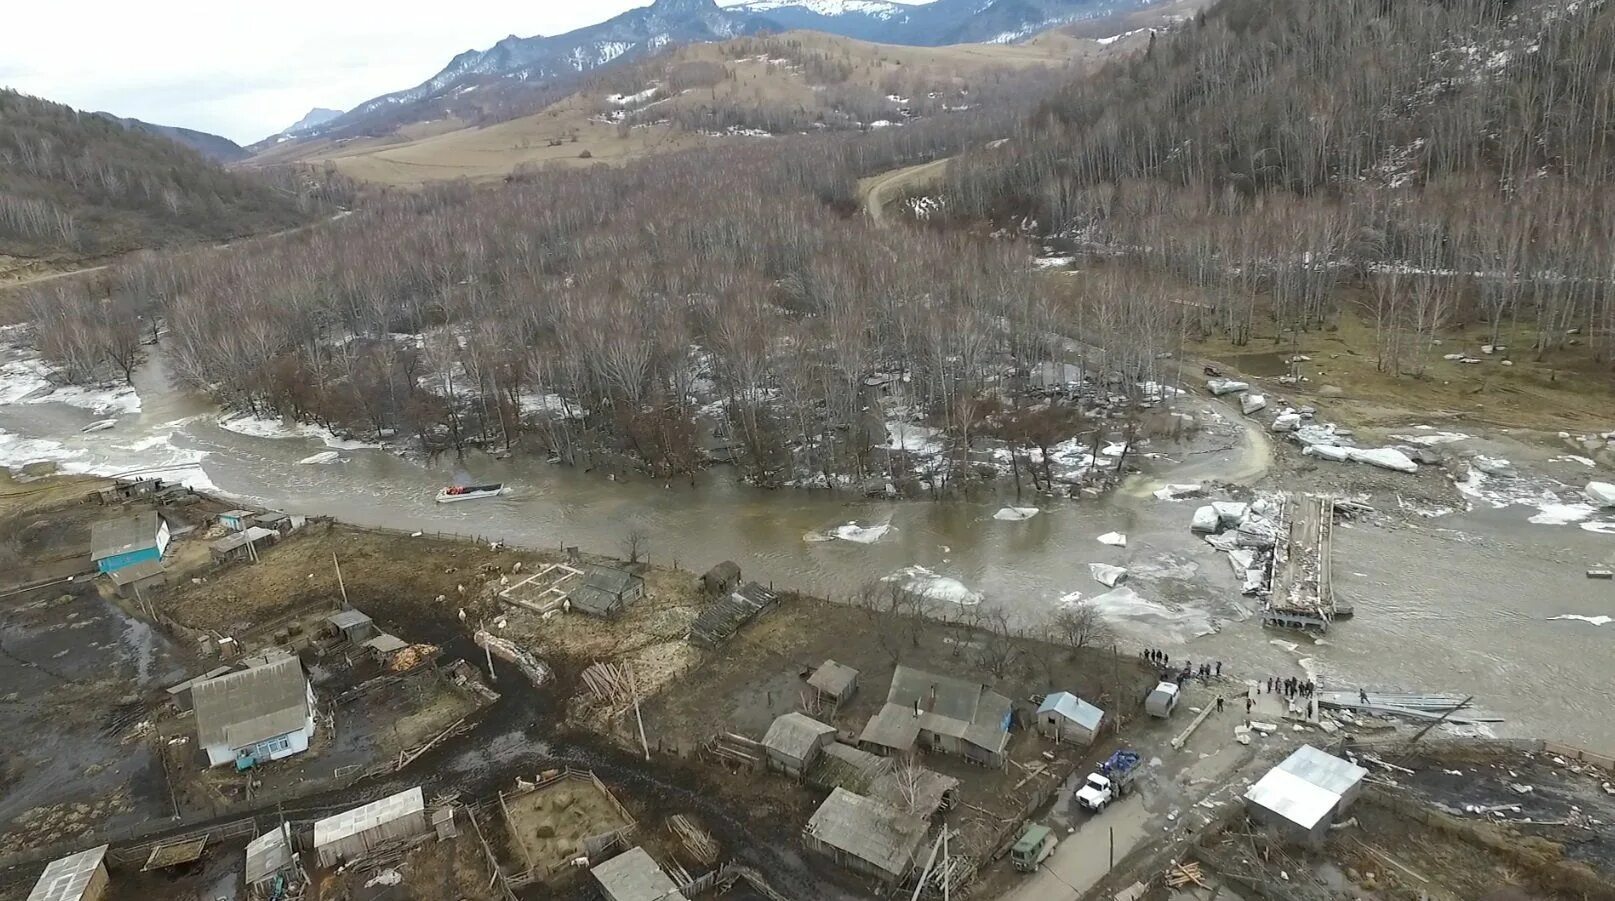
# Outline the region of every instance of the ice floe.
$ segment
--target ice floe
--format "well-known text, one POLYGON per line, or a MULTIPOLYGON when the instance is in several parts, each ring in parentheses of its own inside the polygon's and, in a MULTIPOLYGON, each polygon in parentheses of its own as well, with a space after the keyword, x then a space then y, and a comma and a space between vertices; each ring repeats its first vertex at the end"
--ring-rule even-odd
POLYGON ((913 564, 881 579, 885 582, 896 583, 906 591, 930 600, 942 601, 962 606, 973 606, 982 602, 982 594, 970 589, 957 579, 940 575, 923 566, 913 564))
POLYGON ((994 520, 1007 521, 1025 521, 1037 515, 1040 511, 1035 507, 1005 507, 998 510, 993 516, 994 520))

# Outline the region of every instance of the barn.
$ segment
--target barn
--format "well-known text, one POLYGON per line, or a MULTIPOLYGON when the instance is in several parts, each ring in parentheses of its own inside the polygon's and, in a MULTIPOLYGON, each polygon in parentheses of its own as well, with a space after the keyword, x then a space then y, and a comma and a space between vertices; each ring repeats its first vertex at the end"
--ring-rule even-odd
POLYGON ((314 826, 314 849, 321 866, 332 867, 342 863, 360 860, 381 846, 427 834, 433 830, 426 817, 422 789, 418 786, 348 811, 317 821, 314 826))

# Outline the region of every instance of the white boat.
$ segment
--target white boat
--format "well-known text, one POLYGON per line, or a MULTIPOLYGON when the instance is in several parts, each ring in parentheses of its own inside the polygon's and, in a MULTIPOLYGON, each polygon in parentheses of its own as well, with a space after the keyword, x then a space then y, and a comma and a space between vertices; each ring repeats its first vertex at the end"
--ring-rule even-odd
POLYGON ((456 486, 443 488, 438 493, 435 500, 439 503, 447 503, 491 497, 510 493, 510 489, 502 485, 496 484, 473 486, 456 486))
POLYGON ((117 419, 103 419, 91 423, 82 428, 80 431, 86 433, 104 431, 115 427, 117 423, 117 419))

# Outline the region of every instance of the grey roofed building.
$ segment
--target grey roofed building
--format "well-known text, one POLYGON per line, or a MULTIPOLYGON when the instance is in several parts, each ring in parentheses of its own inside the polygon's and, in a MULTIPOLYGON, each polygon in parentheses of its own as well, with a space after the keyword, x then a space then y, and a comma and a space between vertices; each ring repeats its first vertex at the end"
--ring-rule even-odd
POLYGON ((804 829, 804 840, 816 850, 830 854, 843 864, 877 874, 890 881, 899 880, 912 869, 917 851, 928 830, 923 818, 903 813, 890 805, 837 787, 815 812, 804 829))
POLYGON ((349 608, 339 611, 327 617, 326 622, 349 641, 359 643, 378 634, 378 630, 369 616, 361 611, 349 608))
POLYGON ((257 545, 267 540, 276 539, 280 536, 277 532, 255 526, 251 526, 211 543, 209 547, 215 557, 223 557, 231 555, 250 545, 257 545))
POLYGON ((100 521, 91 525, 91 560, 95 561, 147 548, 157 543, 161 523, 159 515, 153 510, 100 521))
POLYGON ((291 845, 289 824, 283 824, 248 843, 245 854, 245 880, 250 885, 269 879, 292 864, 293 856, 291 845))
POLYGON ((850 696, 855 689, 860 671, 832 660, 827 660, 813 672, 808 681, 809 686, 822 695, 834 698, 839 702, 850 696))
POLYGON ((166 576, 167 571, 166 564, 159 560, 150 560, 124 567, 107 574, 115 587, 122 588, 135 583, 143 583, 154 578, 166 576))
POLYGON ((591 874, 600 885, 608 901, 685 901, 674 882, 642 847, 636 846, 591 869, 591 874))
POLYGON ((322 866, 333 866, 338 860, 354 861, 385 842, 404 839, 430 831, 425 815, 424 797, 420 785, 318 821, 314 824, 314 848, 322 866))
POLYGON ((1310 745, 1304 745, 1279 764, 1277 769, 1288 772, 1340 797, 1345 802, 1339 806, 1342 810, 1355 797, 1368 771, 1346 760, 1327 753, 1310 745))
POLYGON ((222 746, 237 749, 303 729, 311 713, 308 700, 309 688, 298 657, 287 655, 194 685, 192 691, 196 715, 199 745, 204 749, 222 746))
POLYGON ((104 844, 97 847, 74 853, 51 862, 46 868, 27 897, 28 901, 93 901, 101 896, 107 881, 104 859, 109 846, 104 844))
POLYGON ((587 571, 582 583, 568 594, 568 600, 573 608, 585 613, 598 616, 613 616, 643 594, 643 578, 624 570, 601 566, 591 566, 587 571))
POLYGON ((363 646, 377 655, 387 655, 395 653, 410 646, 407 642, 389 633, 381 633, 364 642, 363 646))
POLYGON ((887 703, 869 720, 859 736, 859 744, 869 744, 899 752, 905 752, 912 749, 918 737, 921 726, 920 717, 916 716, 913 707, 887 703))
POLYGON ((1247 790, 1244 796, 1248 806, 1259 809, 1269 815, 1260 818, 1271 823, 1276 818, 1298 829, 1302 833, 1316 837, 1327 822, 1340 797, 1289 772, 1276 768, 1271 770, 1247 790))
POLYGON ((1038 709, 1039 714, 1053 712, 1090 731, 1098 729, 1103 719, 1103 711, 1094 705, 1069 692, 1057 692, 1046 697, 1038 709))
POLYGON ((886 704, 867 726, 859 740, 898 750, 907 750, 915 740, 908 734, 912 726, 904 723, 905 718, 918 727, 914 734, 929 733, 931 746, 995 766, 1002 762, 1002 754, 1007 742, 1012 705, 1009 699, 979 683, 934 674, 900 665, 895 669, 886 704))
POLYGON ((836 728, 818 721, 798 712, 791 712, 776 718, 771 725, 762 742, 772 764, 794 775, 799 775, 825 745, 834 739, 836 728))

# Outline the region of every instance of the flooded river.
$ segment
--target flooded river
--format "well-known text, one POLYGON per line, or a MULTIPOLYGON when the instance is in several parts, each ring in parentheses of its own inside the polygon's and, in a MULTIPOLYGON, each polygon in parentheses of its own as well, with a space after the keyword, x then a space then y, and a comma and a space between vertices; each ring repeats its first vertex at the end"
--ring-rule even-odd
POLYGON ((958 602, 1002 606, 1022 625, 1033 625, 1075 592, 1096 599, 1132 647, 1163 646, 1176 658, 1224 661, 1226 671, 1254 676, 1300 674, 1305 664, 1333 685, 1474 693, 1478 704, 1507 718, 1495 731, 1615 747, 1615 721, 1604 714, 1615 689, 1615 627, 1549 616, 1615 614, 1615 588, 1584 578, 1587 564, 1615 557, 1615 537, 1566 526, 1530 525, 1519 508, 1450 515, 1403 527, 1354 526, 1336 532, 1337 595, 1358 611, 1320 642, 1260 628, 1224 557, 1187 531, 1194 502, 1157 501, 1147 490, 1155 482, 1258 478, 1267 452, 1262 435, 1225 416, 1190 448, 1158 447, 1148 484, 1129 485, 1115 497, 1077 501, 1036 499, 1042 512, 1023 522, 993 518, 1013 497, 971 502, 871 501, 820 492, 759 490, 740 485, 725 468, 702 475, 694 486, 637 478, 623 482, 530 459, 427 462, 382 448, 348 446, 316 431, 253 421, 224 423, 206 400, 170 390, 158 356, 137 376, 138 403, 124 397, 122 412, 93 409, 92 399, 31 396, 0 405, 0 453, 6 466, 52 459, 70 471, 107 474, 160 468, 198 487, 296 513, 331 515, 356 524, 478 535, 536 549, 574 544, 598 553, 620 553, 629 532, 644 533, 650 559, 699 571, 725 558, 739 562, 747 577, 841 598, 876 579, 897 577, 958 602), (459 504, 436 505, 434 491, 466 472, 479 481, 503 481, 515 490, 510 496, 459 504), (1130 590, 1109 592, 1090 576, 1090 562, 1127 566, 1130 590), (298 462, 335 446, 346 462, 311 464, 298 462), (115 415, 119 422, 105 431, 80 433, 85 424, 115 415), (1126 548, 1106 546, 1096 539, 1109 531, 1128 535, 1126 548))

